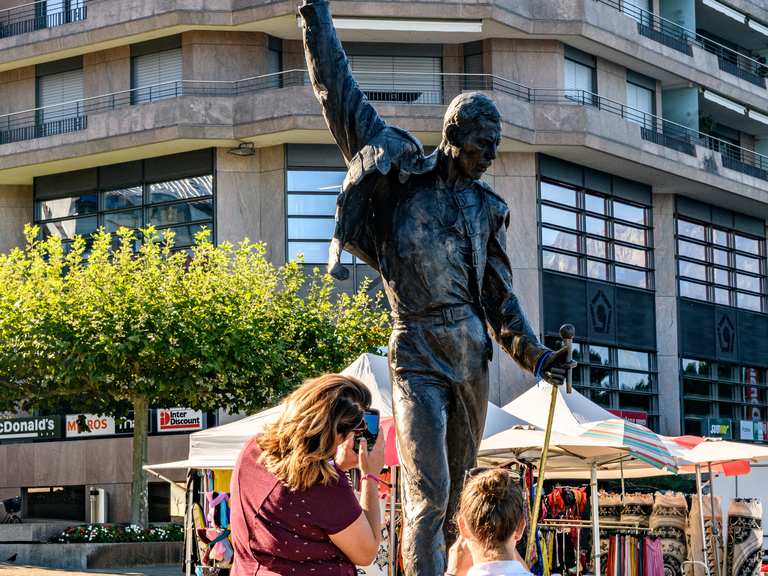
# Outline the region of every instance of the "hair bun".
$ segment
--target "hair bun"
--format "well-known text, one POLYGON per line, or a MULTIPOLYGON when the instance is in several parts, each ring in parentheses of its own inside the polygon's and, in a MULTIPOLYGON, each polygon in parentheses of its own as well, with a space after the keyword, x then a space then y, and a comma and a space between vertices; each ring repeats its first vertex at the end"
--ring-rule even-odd
POLYGON ((478 476, 476 483, 476 489, 484 496, 492 498, 505 498, 509 492, 510 488, 513 483, 513 479, 510 474, 501 469, 493 469, 478 476))

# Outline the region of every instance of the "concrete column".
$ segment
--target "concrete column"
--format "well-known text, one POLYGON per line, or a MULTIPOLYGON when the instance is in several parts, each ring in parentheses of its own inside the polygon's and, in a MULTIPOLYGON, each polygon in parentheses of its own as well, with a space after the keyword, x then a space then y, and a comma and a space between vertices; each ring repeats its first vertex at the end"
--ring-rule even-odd
MULTIPOLYGON (((497 193, 505 199, 510 209, 510 223, 507 233, 507 251, 514 276, 514 290, 535 333, 540 334, 541 319, 540 314, 541 292, 538 264, 538 218, 536 172, 536 155, 531 153, 500 153, 492 167, 492 172, 487 179, 497 193)), ((495 346, 493 362, 491 366, 491 389, 490 400, 500 406, 508 403, 534 384, 533 376, 522 370, 506 353, 495 346)))
MULTIPOLYGON (((442 48, 442 72, 449 74, 464 73, 463 49, 463 45, 459 44, 445 44, 442 48)), ((447 104, 464 89, 464 78, 459 76, 445 76, 443 79, 443 102, 447 104)))
POLYGON ((257 76, 273 72, 269 68, 267 54, 268 38, 266 34, 258 32, 220 32, 204 30, 188 31, 182 34, 183 62, 183 76, 185 80, 217 80, 228 81, 257 76))
POLYGON ((217 239, 219 243, 226 241, 236 243, 247 237, 252 241, 263 241, 268 243, 268 254, 274 263, 279 265, 285 262, 286 236, 285 200, 284 147, 280 145, 257 149, 254 156, 236 156, 228 153, 226 148, 217 149, 216 183, 217 201, 217 239))
POLYGON ((699 131, 699 96, 697 87, 691 87, 671 90, 667 90, 663 92, 662 106, 662 116, 665 120, 669 120, 687 127, 693 130, 699 131))
POLYGON ((129 45, 115 48, 91 53, 86 53, 83 57, 83 81, 84 95, 87 98, 131 89, 131 62, 129 45))
MULTIPOLYGON (((0 114, 6 114, 30 109, 35 107, 36 97, 36 87, 35 66, 28 66, 6 71, 0 73, 0 114)), ((0 131, 4 128, 0 123, 0 131)))
POLYGON ((490 43, 491 65, 486 71, 506 79, 534 88, 562 88, 564 83, 564 73, 563 46, 559 41, 549 40, 500 39, 495 38, 485 42, 490 43))
POLYGON ((657 335, 658 398, 660 417, 660 433, 671 435, 680 435, 681 428, 680 382, 678 348, 678 325, 677 296, 674 206, 675 197, 671 194, 654 194, 653 201, 654 236, 656 325, 657 335))
POLYGON ((598 58, 596 63, 597 67, 597 82, 596 91, 599 95, 620 103, 626 103, 627 89, 627 72, 626 68, 609 61, 602 58, 598 58))
POLYGON ((696 17, 695 0, 661 0, 660 10, 661 16, 676 23, 685 28, 692 31, 696 31, 696 17))
POLYGON ((284 39, 282 45, 283 50, 282 57, 283 70, 289 70, 298 69, 302 70, 306 69, 306 61, 303 46, 301 41, 284 39))
POLYGON ((25 243, 23 231, 24 225, 33 221, 33 195, 31 186, 24 186, 0 185, 0 213, 2 217, 0 221, 0 253, 5 253, 16 247, 22 247, 25 243))

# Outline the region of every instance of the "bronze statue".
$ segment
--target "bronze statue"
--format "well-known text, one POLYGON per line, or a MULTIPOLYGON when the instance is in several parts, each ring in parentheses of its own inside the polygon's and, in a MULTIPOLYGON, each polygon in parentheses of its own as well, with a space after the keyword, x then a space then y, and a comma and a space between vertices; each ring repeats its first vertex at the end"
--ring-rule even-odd
POLYGON ((380 271, 395 325, 389 344, 389 360, 399 452, 403 471, 404 559, 408 575, 435 576, 444 574, 446 545, 454 538, 451 522, 466 470, 474 466, 484 424, 488 395, 488 362, 493 351, 486 327, 521 367, 558 385, 562 383, 569 367, 565 347, 555 353, 542 345, 534 335, 512 290, 512 274, 505 250, 509 211, 505 201, 480 179, 495 158, 501 138, 500 114, 491 99, 479 91, 461 94, 450 104, 445 115, 442 143, 434 153, 426 157, 420 143, 405 130, 386 125, 355 81, 334 28, 327 0, 306 0, 300 11, 303 18, 305 49, 310 78, 326 120, 349 168, 337 203, 336 226, 330 254, 329 272, 343 279, 347 272, 338 261, 343 248, 380 271))

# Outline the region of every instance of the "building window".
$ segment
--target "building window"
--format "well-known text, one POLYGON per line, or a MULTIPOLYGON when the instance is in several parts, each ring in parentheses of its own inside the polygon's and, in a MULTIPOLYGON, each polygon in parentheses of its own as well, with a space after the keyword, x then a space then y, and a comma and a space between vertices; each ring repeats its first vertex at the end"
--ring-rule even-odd
POLYGON ((654 127, 655 105, 655 80, 631 71, 627 71, 626 94, 627 107, 631 110, 627 111, 626 118, 631 121, 639 124, 646 128, 651 129, 654 127))
MULTIPOLYGON (((637 412, 634 419, 641 420, 646 417, 649 427, 657 430, 658 422, 656 357, 653 353, 601 345, 594 345, 586 343, 574 343, 573 358, 580 364, 573 372, 573 385, 584 395, 608 410, 617 411, 637 412)), ((545 342, 548 346, 556 348, 561 345, 559 337, 546 337, 545 342)))
MULTIPOLYGON (((340 191, 346 172, 342 170, 287 170, 287 218, 288 260, 292 261, 303 255, 304 263, 319 265, 328 263, 329 244, 334 232, 336 199, 340 191)), ((346 251, 341 259, 344 264, 353 264, 353 258, 346 251)))
POLYGON ((22 490, 22 499, 26 505, 25 519, 32 518, 84 522, 86 510, 86 488, 82 485, 72 486, 40 487, 26 488, 22 490))
POLYGON ((590 190, 571 186, 555 181, 542 179, 540 183, 541 239, 542 267, 546 269, 646 289, 652 288, 652 267, 650 207, 614 197, 605 196, 590 190))
POLYGON ((86 0, 48 0, 39 3, 38 10, 42 12, 44 27, 54 27, 62 25, 66 23, 78 21, 85 19, 86 11, 86 0))
POLYGON ((371 101, 384 102, 425 104, 443 104, 442 61, 442 45, 406 45, 350 43, 345 45, 352 71, 362 90, 371 101))
POLYGON ((131 103, 136 104, 180 96, 183 92, 182 85, 182 53, 180 36, 173 36, 131 46, 131 103))
MULTIPOLYGON (((76 235, 89 236, 100 227, 113 234, 123 227, 135 230, 151 225, 160 231, 169 230, 175 233, 174 244, 176 248, 184 248, 193 244, 195 235, 204 228, 210 230, 214 229, 214 184, 209 149, 198 152, 167 157, 168 164, 185 163, 192 165, 189 169, 207 173, 158 179, 152 175, 152 168, 142 169, 143 162, 129 163, 126 172, 134 172, 134 167, 138 166, 137 175, 126 179, 123 185, 110 185, 109 179, 95 175, 89 178, 91 171, 83 171, 75 178, 67 178, 67 174, 38 178, 35 182, 35 223, 40 226, 42 237, 58 236, 68 245, 76 235), (74 182, 71 187, 79 191, 69 193, 56 183, 63 175, 62 182, 74 182)), ((98 171, 122 172, 119 164, 98 171)), ((164 159, 154 159, 159 165, 164 159)))
POLYGON ((484 73, 483 56, 483 41, 477 41, 464 45, 464 71, 465 75, 464 90, 481 90, 486 88, 485 79, 482 75, 484 73))
POLYGON ((594 56, 573 48, 569 46, 565 46, 564 86, 566 91, 566 97, 582 104, 596 104, 597 85, 596 74, 596 61, 594 56))
POLYGON ((72 131, 79 118, 84 117, 83 101, 84 95, 82 61, 80 57, 45 64, 37 67, 37 104, 38 110, 37 123, 42 136, 72 131))
POLYGON ((680 296, 755 311, 764 311, 765 287, 765 240, 761 238, 714 225, 678 216, 676 220, 679 287, 680 296))
MULTIPOLYGON (((329 248, 335 225, 336 200, 346 173, 343 169, 300 168, 302 169, 288 169, 286 182, 287 198, 286 204, 287 224, 287 257, 289 261, 297 260, 301 254, 304 263, 310 268, 319 267, 324 270, 329 258, 329 248)), ((343 252, 341 262, 351 271, 349 284, 339 285, 343 289, 355 290, 364 278, 369 278, 377 282, 378 274, 375 270, 347 252, 343 252)))
POLYGON ((638 22, 641 25, 650 27, 653 23, 653 12, 651 0, 633 0, 630 2, 621 2, 620 7, 621 11, 638 22))
MULTIPOLYGON (((684 433, 700 435, 705 433, 704 423, 710 418, 730 420, 734 423, 732 430, 739 430, 739 423, 743 421, 748 423, 753 422, 760 424, 768 420, 768 388, 766 384, 766 373, 765 369, 685 358, 681 360, 681 373, 683 392, 684 433)), ((747 433, 736 439, 763 439, 760 432, 755 429, 755 436, 750 438, 747 433)))

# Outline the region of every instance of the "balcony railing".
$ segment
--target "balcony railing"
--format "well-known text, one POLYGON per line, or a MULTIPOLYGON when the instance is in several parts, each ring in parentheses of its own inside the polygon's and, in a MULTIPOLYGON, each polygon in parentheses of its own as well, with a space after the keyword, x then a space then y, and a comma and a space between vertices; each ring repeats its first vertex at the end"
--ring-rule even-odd
MULTIPOLYGON (((590 108, 619 117, 640 127, 641 137, 647 141, 696 157, 698 145, 721 154, 723 166, 768 181, 768 157, 655 115, 636 109, 602 96, 584 90, 554 89, 532 89, 513 81, 489 74, 465 74, 375 73, 356 73, 357 82, 371 101, 411 105, 443 105, 464 90, 494 91, 531 104, 569 105, 590 108)), ((185 96, 210 97, 233 97, 256 93, 266 90, 306 85, 309 79, 305 70, 290 70, 282 72, 234 81, 174 81, 0 116, 0 144, 14 142, 87 129, 87 116, 130 106, 185 96)))
POLYGON ((768 74, 768 65, 740 52, 727 47, 693 31, 687 29, 667 19, 663 18, 624 0, 594 0, 613 8, 625 14, 637 22, 638 33, 672 48, 689 56, 693 55, 692 46, 697 46, 717 56, 720 70, 736 76, 758 86, 765 88, 768 74))
POLYGON ((85 20, 87 16, 87 0, 42 0, 35 2, 0 10, 0 38, 14 36, 45 28, 60 26, 67 23, 85 20))

